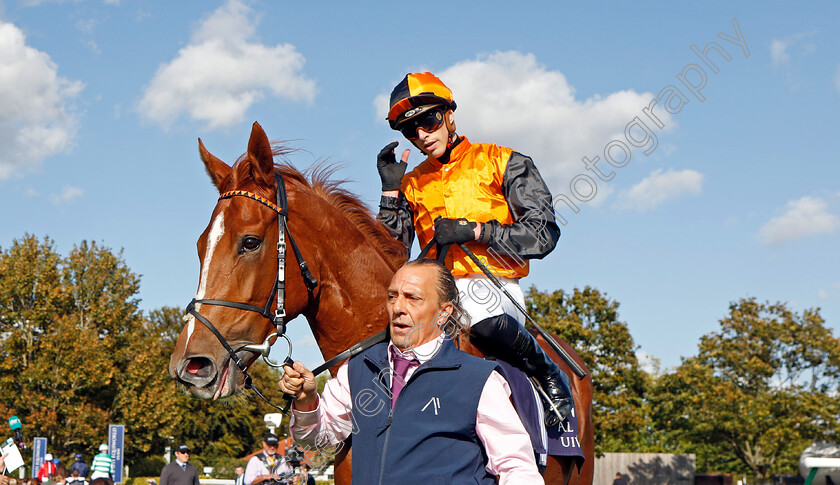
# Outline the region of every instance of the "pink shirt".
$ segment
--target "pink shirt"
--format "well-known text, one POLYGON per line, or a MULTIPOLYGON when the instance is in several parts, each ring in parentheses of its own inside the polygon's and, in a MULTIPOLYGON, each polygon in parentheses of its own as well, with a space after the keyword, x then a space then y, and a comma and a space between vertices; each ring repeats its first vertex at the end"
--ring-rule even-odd
MULTIPOLYGON (((488 472, 500 477, 500 485, 521 484, 545 484, 538 471, 530 438, 510 401, 510 391, 507 381, 494 370, 486 381, 477 407, 476 432, 485 449, 488 459, 485 467, 488 472)), ((326 438, 331 446, 336 446, 352 433, 352 400, 349 385, 348 364, 346 360, 340 367, 335 378, 328 381, 315 411, 304 412, 294 409, 290 423, 292 435, 303 445, 314 446, 317 437, 320 448, 325 446, 322 440, 326 438)), ((429 360, 440 344, 438 339, 416 347, 415 355, 421 364, 429 360)), ((407 382, 416 368, 410 368, 406 377, 407 382)), ((388 351, 388 360, 392 360, 388 351)))

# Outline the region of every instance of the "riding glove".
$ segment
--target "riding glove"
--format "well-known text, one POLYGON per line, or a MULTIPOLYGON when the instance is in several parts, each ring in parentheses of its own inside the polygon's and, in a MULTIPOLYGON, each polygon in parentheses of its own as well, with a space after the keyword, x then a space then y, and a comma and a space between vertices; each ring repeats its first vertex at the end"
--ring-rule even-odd
POLYGON ((385 146, 379 153, 377 157, 377 167, 382 184, 382 191, 399 191, 402 178, 406 171, 407 167, 407 163, 401 160, 397 162, 394 151, 399 142, 395 141, 385 146))
POLYGON ((434 237, 437 243, 443 245, 455 243, 455 244, 467 242, 475 240, 474 230, 477 225, 477 222, 471 222, 464 218, 454 219, 443 218, 437 217, 434 222, 434 237))

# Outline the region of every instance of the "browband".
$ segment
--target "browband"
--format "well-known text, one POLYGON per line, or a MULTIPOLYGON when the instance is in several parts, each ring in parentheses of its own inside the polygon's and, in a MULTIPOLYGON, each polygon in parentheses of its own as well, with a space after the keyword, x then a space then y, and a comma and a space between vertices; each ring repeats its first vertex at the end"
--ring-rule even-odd
POLYGON ((285 210, 279 207, 276 204, 261 196, 251 192, 240 190, 234 190, 223 193, 219 196, 219 200, 228 199, 237 196, 243 196, 254 200, 270 208, 279 214, 283 215, 287 215, 285 210))

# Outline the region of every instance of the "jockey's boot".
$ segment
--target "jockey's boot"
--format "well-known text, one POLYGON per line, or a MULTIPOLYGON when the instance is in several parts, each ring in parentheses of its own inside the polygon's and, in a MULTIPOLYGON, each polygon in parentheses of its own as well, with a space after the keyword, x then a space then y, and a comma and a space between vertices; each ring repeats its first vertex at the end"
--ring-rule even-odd
POLYGON ((530 333, 516 320, 511 315, 503 314, 485 319, 472 326, 471 330, 473 343, 484 352, 502 359, 519 368, 538 381, 548 398, 545 421, 548 426, 556 426, 573 409, 573 400, 567 376, 544 352, 530 333))

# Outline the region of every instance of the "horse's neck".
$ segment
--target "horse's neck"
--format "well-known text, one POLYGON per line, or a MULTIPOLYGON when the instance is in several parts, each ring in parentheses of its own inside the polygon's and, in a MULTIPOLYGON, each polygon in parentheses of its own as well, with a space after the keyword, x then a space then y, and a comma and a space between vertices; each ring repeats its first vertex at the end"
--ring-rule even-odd
POLYGON ((384 329, 387 324, 387 314, 385 310, 385 286, 376 284, 376 278, 351 281, 344 281, 341 277, 333 279, 323 279, 319 282, 320 288, 319 304, 314 312, 306 315, 315 338, 325 358, 330 358, 347 349, 354 344, 384 329))
POLYGON ((394 271, 377 248, 343 217, 330 217, 337 211, 320 200, 312 200, 307 204, 309 215, 303 215, 302 220, 311 217, 326 223, 323 227, 308 230, 309 241, 316 241, 307 245, 314 259, 306 262, 312 267, 316 267, 318 275, 318 304, 304 312, 314 336, 325 358, 330 358, 344 351, 354 344, 384 329, 387 325, 387 314, 385 308, 388 285, 394 271))

